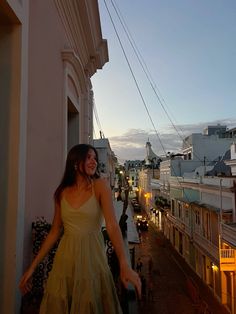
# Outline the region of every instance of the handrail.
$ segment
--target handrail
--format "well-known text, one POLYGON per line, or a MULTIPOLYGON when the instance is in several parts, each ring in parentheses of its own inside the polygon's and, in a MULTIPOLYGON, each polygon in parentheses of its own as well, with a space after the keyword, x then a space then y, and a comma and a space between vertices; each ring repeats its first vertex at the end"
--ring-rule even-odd
MULTIPOLYGON (((128 284, 128 288, 126 289, 121 283, 120 296, 119 294, 120 303, 122 308, 123 314, 135 314, 139 311, 137 310, 138 306, 135 288, 130 284, 128 284)), ((117 282, 117 278, 119 275, 119 266, 117 258, 115 253, 113 249, 111 249, 111 244, 110 240, 108 240, 108 236, 104 227, 103 232, 103 233, 108 241, 108 242, 106 240, 106 242, 108 246, 107 252, 108 262, 112 272, 113 276, 115 282, 117 282)), ((130 267, 131 265, 131 261, 129 249, 128 245, 127 232, 124 227, 122 231, 123 238, 125 251, 130 267)), ((121 221, 123 222, 123 226, 126 226, 125 222, 125 218, 122 214, 121 217, 121 221)))
MULTIPOLYGON (((121 290, 120 301, 123 313, 124 314, 135 314, 138 312, 137 303, 136 292, 134 286, 130 284, 128 284, 128 288, 126 289, 122 284, 121 286, 121 290)), ((128 206, 129 184, 126 178, 126 182, 124 186, 124 196, 122 200, 123 202, 123 210, 119 221, 119 225, 122 233, 124 244, 126 256, 129 263, 130 268, 131 266, 131 261, 129 248, 128 244, 127 233, 127 222, 128 216, 126 212, 128 206)))
MULTIPOLYGON (((128 288, 126 290, 122 285, 122 292, 121 305, 123 310, 123 314, 136 314, 137 312, 137 301, 136 292, 134 286, 129 283, 128 286, 128 288)), ((127 235, 126 233, 123 237, 126 254, 128 257, 128 261, 130 266, 131 266, 131 262, 129 249, 128 244, 127 235)))
POLYGON ((235 252, 234 249, 220 249, 220 254, 221 258, 227 258, 231 259, 233 258, 234 260, 235 256, 235 252))
POLYGON ((214 243, 210 241, 201 234, 197 233, 199 232, 194 231, 193 234, 193 239, 201 248, 205 249, 208 253, 209 254, 214 258, 216 262, 219 262, 219 247, 214 244, 214 243))

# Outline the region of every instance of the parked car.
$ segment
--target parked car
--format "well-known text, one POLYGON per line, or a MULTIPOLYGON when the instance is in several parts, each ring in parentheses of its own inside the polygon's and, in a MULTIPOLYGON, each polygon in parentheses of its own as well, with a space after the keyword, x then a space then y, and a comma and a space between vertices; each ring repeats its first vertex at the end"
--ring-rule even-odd
POLYGON ((148 229, 148 220, 146 218, 142 217, 143 218, 138 218, 136 224, 138 230, 140 230, 147 231, 148 229))
POLYGON ((141 212, 141 206, 137 203, 138 204, 134 204, 133 207, 135 212, 141 212))

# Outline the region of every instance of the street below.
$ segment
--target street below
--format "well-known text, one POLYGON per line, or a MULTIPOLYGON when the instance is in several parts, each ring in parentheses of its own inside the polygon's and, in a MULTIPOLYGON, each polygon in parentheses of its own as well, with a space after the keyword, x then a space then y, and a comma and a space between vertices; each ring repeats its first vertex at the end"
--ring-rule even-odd
POLYGON ((150 222, 148 231, 142 231, 140 234, 140 244, 134 244, 136 264, 139 258, 140 258, 143 265, 140 275, 144 278, 143 283, 143 296, 141 301, 139 301, 139 314, 210 314, 221 314, 226 313, 225 309, 214 298, 210 290, 207 294, 206 291, 207 287, 197 287, 195 292, 192 287, 187 284, 191 275, 190 269, 186 270, 188 266, 184 261, 178 258, 178 253, 174 250, 169 241, 165 239, 163 235, 152 222, 150 222), (193 299, 193 295, 197 290, 205 294, 206 299, 205 301, 200 294, 197 302, 193 299))
POLYGON ((142 299, 139 303, 139 313, 146 314, 189 314, 196 313, 190 299, 187 294, 185 287, 185 278, 169 251, 165 244, 165 242, 160 232, 158 232, 152 224, 149 224, 149 231, 141 231, 140 244, 135 244, 135 258, 136 262, 140 258, 143 264, 141 275, 145 278, 146 284, 146 289, 144 288, 142 299), (151 272, 149 272, 149 264, 151 263, 150 259, 152 259, 153 266, 151 272), (151 292, 150 289, 150 280, 151 282, 151 292))

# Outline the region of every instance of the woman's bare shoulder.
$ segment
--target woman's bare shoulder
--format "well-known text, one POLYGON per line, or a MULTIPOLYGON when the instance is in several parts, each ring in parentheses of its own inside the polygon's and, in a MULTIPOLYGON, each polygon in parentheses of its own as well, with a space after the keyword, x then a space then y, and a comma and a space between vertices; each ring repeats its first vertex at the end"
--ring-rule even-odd
POLYGON ((97 178, 93 180, 94 184, 94 185, 98 185, 107 184, 107 179, 103 177, 98 177, 100 178, 97 178))
POLYGON ((63 197, 69 193, 70 193, 71 190, 70 187, 66 187, 62 190, 61 195, 63 197))
POLYGON ((108 188, 108 180, 105 178, 97 178, 93 180, 95 189, 101 189, 108 188))

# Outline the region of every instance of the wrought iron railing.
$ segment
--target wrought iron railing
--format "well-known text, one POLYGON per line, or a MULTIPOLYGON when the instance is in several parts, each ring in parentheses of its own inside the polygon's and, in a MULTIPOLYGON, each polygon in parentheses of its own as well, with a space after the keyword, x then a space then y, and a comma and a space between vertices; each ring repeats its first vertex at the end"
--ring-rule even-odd
MULTIPOLYGON (((36 309, 38 309, 41 302, 44 290, 44 286, 49 273, 52 268, 53 261, 59 241, 59 239, 53 247, 45 258, 40 262, 35 271, 32 277, 32 288, 30 292, 25 295, 22 299, 21 313, 35 312, 36 309), (33 310, 29 310, 29 305, 33 310)), ((42 243, 46 237, 50 230, 51 226, 42 216, 36 220, 36 221, 32 223, 32 237, 33 251, 33 255, 36 256, 40 248, 42 243)))

